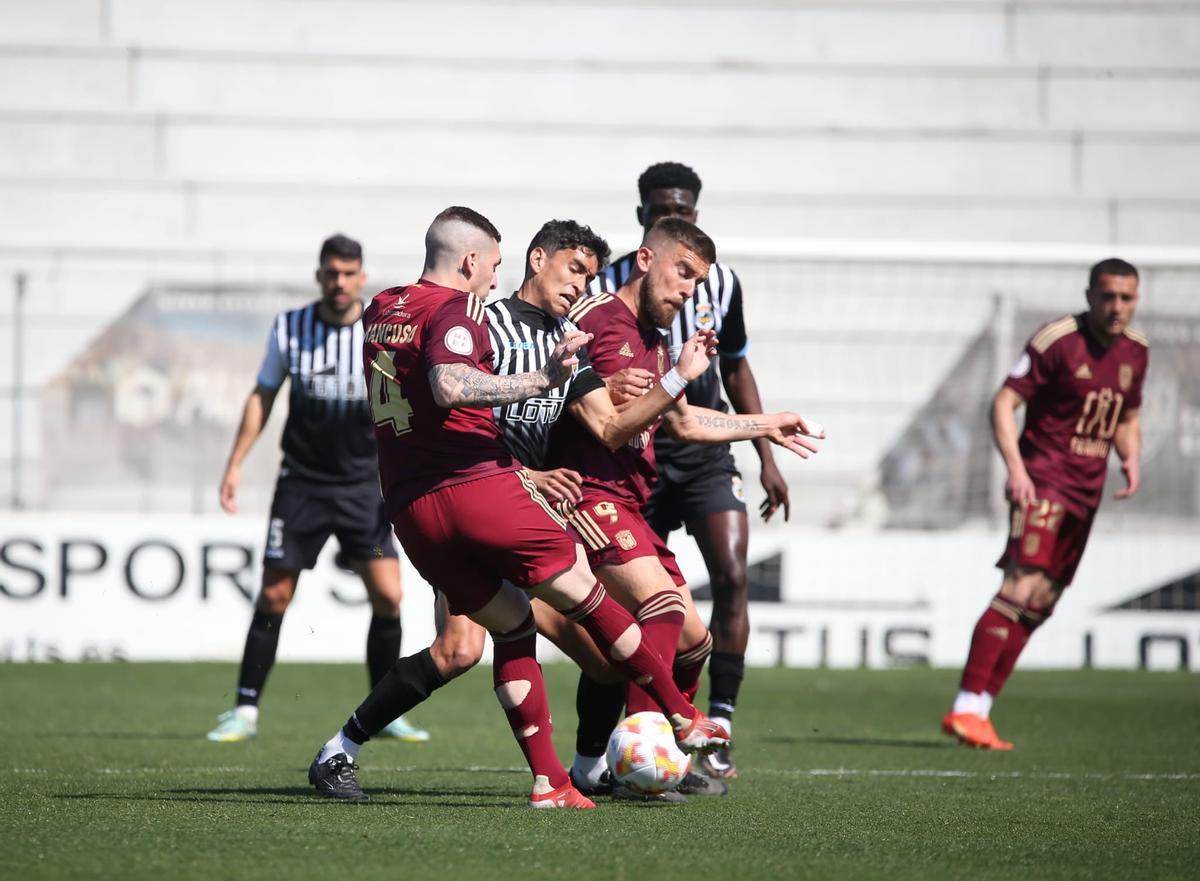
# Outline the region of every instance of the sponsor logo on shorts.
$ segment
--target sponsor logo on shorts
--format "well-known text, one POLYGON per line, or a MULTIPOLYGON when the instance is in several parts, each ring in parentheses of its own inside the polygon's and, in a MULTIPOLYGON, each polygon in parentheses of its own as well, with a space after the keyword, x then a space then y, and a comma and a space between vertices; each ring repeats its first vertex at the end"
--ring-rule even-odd
POLYGON ((464 326, 454 326, 445 333, 444 342, 447 349, 457 354, 467 356, 472 354, 474 345, 471 333, 464 326))
POLYGON ((621 549, 626 551, 631 550, 637 547, 637 540, 629 530, 621 530, 616 533, 614 537, 621 549))
POLYGON ((1034 533, 1025 536, 1023 553, 1027 556, 1034 556, 1038 553, 1040 546, 1040 536, 1034 533))
POLYGON ((743 479, 739 476, 735 475, 731 478, 731 490, 735 499, 743 503, 745 502, 745 492, 743 479))
POLYGON ((278 558, 284 555, 283 545, 284 531, 284 520, 281 518, 271 518, 269 524, 267 546, 264 552, 264 557, 278 558))

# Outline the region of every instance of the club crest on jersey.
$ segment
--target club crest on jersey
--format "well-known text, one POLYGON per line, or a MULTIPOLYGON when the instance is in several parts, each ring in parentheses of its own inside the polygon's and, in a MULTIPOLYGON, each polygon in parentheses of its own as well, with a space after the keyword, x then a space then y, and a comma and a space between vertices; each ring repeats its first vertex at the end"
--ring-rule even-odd
POLYGON ((1133 369, 1131 365, 1127 364, 1120 364, 1118 374, 1118 382, 1122 391, 1128 391, 1132 384, 1133 376, 1133 369))
POLYGON ((715 315, 711 303, 702 303, 695 306, 695 323, 697 328, 706 330, 711 329, 715 326, 715 315))
POLYGON ((637 547, 637 540, 629 530, 621 530, 616 533, 614 537, 621 549, 626 551, 631 550, 637 547))
POLYGON ((634 358, 634 351, 630 345, 626 340, 623 344, 618 353, 619 355, 630 358, 634 358))
POLYGON ((1089 380, 1093 378, 1093 374, 1087 364, 1084 364, 1075 370, 1074 375, 1075 378, 1089 380))
POLYGON ((454 326, 445 333, 444 342, 447 349, 457 354, 468 356, 472 354, 474 345, 471 333, 464 326, 454 326))

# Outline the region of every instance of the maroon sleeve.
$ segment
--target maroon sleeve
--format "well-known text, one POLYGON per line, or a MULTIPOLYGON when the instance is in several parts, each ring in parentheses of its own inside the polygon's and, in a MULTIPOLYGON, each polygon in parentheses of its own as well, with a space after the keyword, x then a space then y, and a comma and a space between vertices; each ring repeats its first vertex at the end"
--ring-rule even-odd
POLYGON ((484 364, 488 365, 487 372, 491 373, 492 352, 483 309, 472 310, 469 295, 454 296, 432 313, 424 328, 425 341, 422 348, 427 367, 448 364, 463 364, 478 368, 484 364))
POLYGON ((1038 390, 1049 382, 1052 375, 1054 347, 1043 353, 1039 353, 1033 346, 1031 341, 1025 348, 1013 366, 1003 385, 1017 392, 1027 403, 1035 396, 1038 390))
POLYGON ((603 379, 617 372, 621 367, 617 354, 619 348, 625 337, 619 330, 615 330, 612 321, 598 314, 603 311, 603 307, 587 314, 577 325, 581 331, 593 334, 593 338, 586 347, 586 356, 596 374, 603 379))

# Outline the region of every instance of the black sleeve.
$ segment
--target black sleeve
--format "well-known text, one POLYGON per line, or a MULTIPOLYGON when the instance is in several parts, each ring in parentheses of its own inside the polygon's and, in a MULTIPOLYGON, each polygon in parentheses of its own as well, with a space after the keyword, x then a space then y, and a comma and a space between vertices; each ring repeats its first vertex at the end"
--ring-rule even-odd
POLYGON ((731 271, 733 290, 730 298, 728 311, 723 319, 718 346, 719 356, 726 359, 739 359, 745 357, 748 347, 742 300, 742 290, 736 274, 731 271))
POLYGON ((580 356, 580 364, 568 387, 564 405, 568 405, 597 389, 606 387, 604 381, 595 370, 591 367, 586 358, 586 354, 581 351, 580 356))

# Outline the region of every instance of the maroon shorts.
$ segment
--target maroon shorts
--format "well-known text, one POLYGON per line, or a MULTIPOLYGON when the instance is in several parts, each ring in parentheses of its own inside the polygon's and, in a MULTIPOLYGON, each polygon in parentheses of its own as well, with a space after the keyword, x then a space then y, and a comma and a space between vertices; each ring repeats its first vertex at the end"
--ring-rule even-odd
POLYGON ((577 538, 560 515, 553 510, 522 471, 511 471, 445 487, 423 495, 395 516, 393 524, 406 555, 424 579, 446 596, 451 613, 469 615, 479 610, 496 595, 504 578, 521 588, 529 588, 575 565, 577 538))
POLYGON ((682 587, 686 584, 674 555, 659 536, 651 529, 639 509, 625 502, 609 496, 585 493, 583 500, 569 517, 570 522, 582 536, 589 563, 593 569, 606 565, 619 565, 640 557, 656 557, 677 586, 682 587))
POLYGON ((1084 517, 1075 516, 1059 499, 1040 499, 1028 504, 1011 506, 1011 526, 1009 539, 1004 553, 997 563, 998 568, 1022 567, 1043 570, 1052 580, 1065 587, 1070 584, 1083 555, 1095 514, 1094 508, 1084 517))

